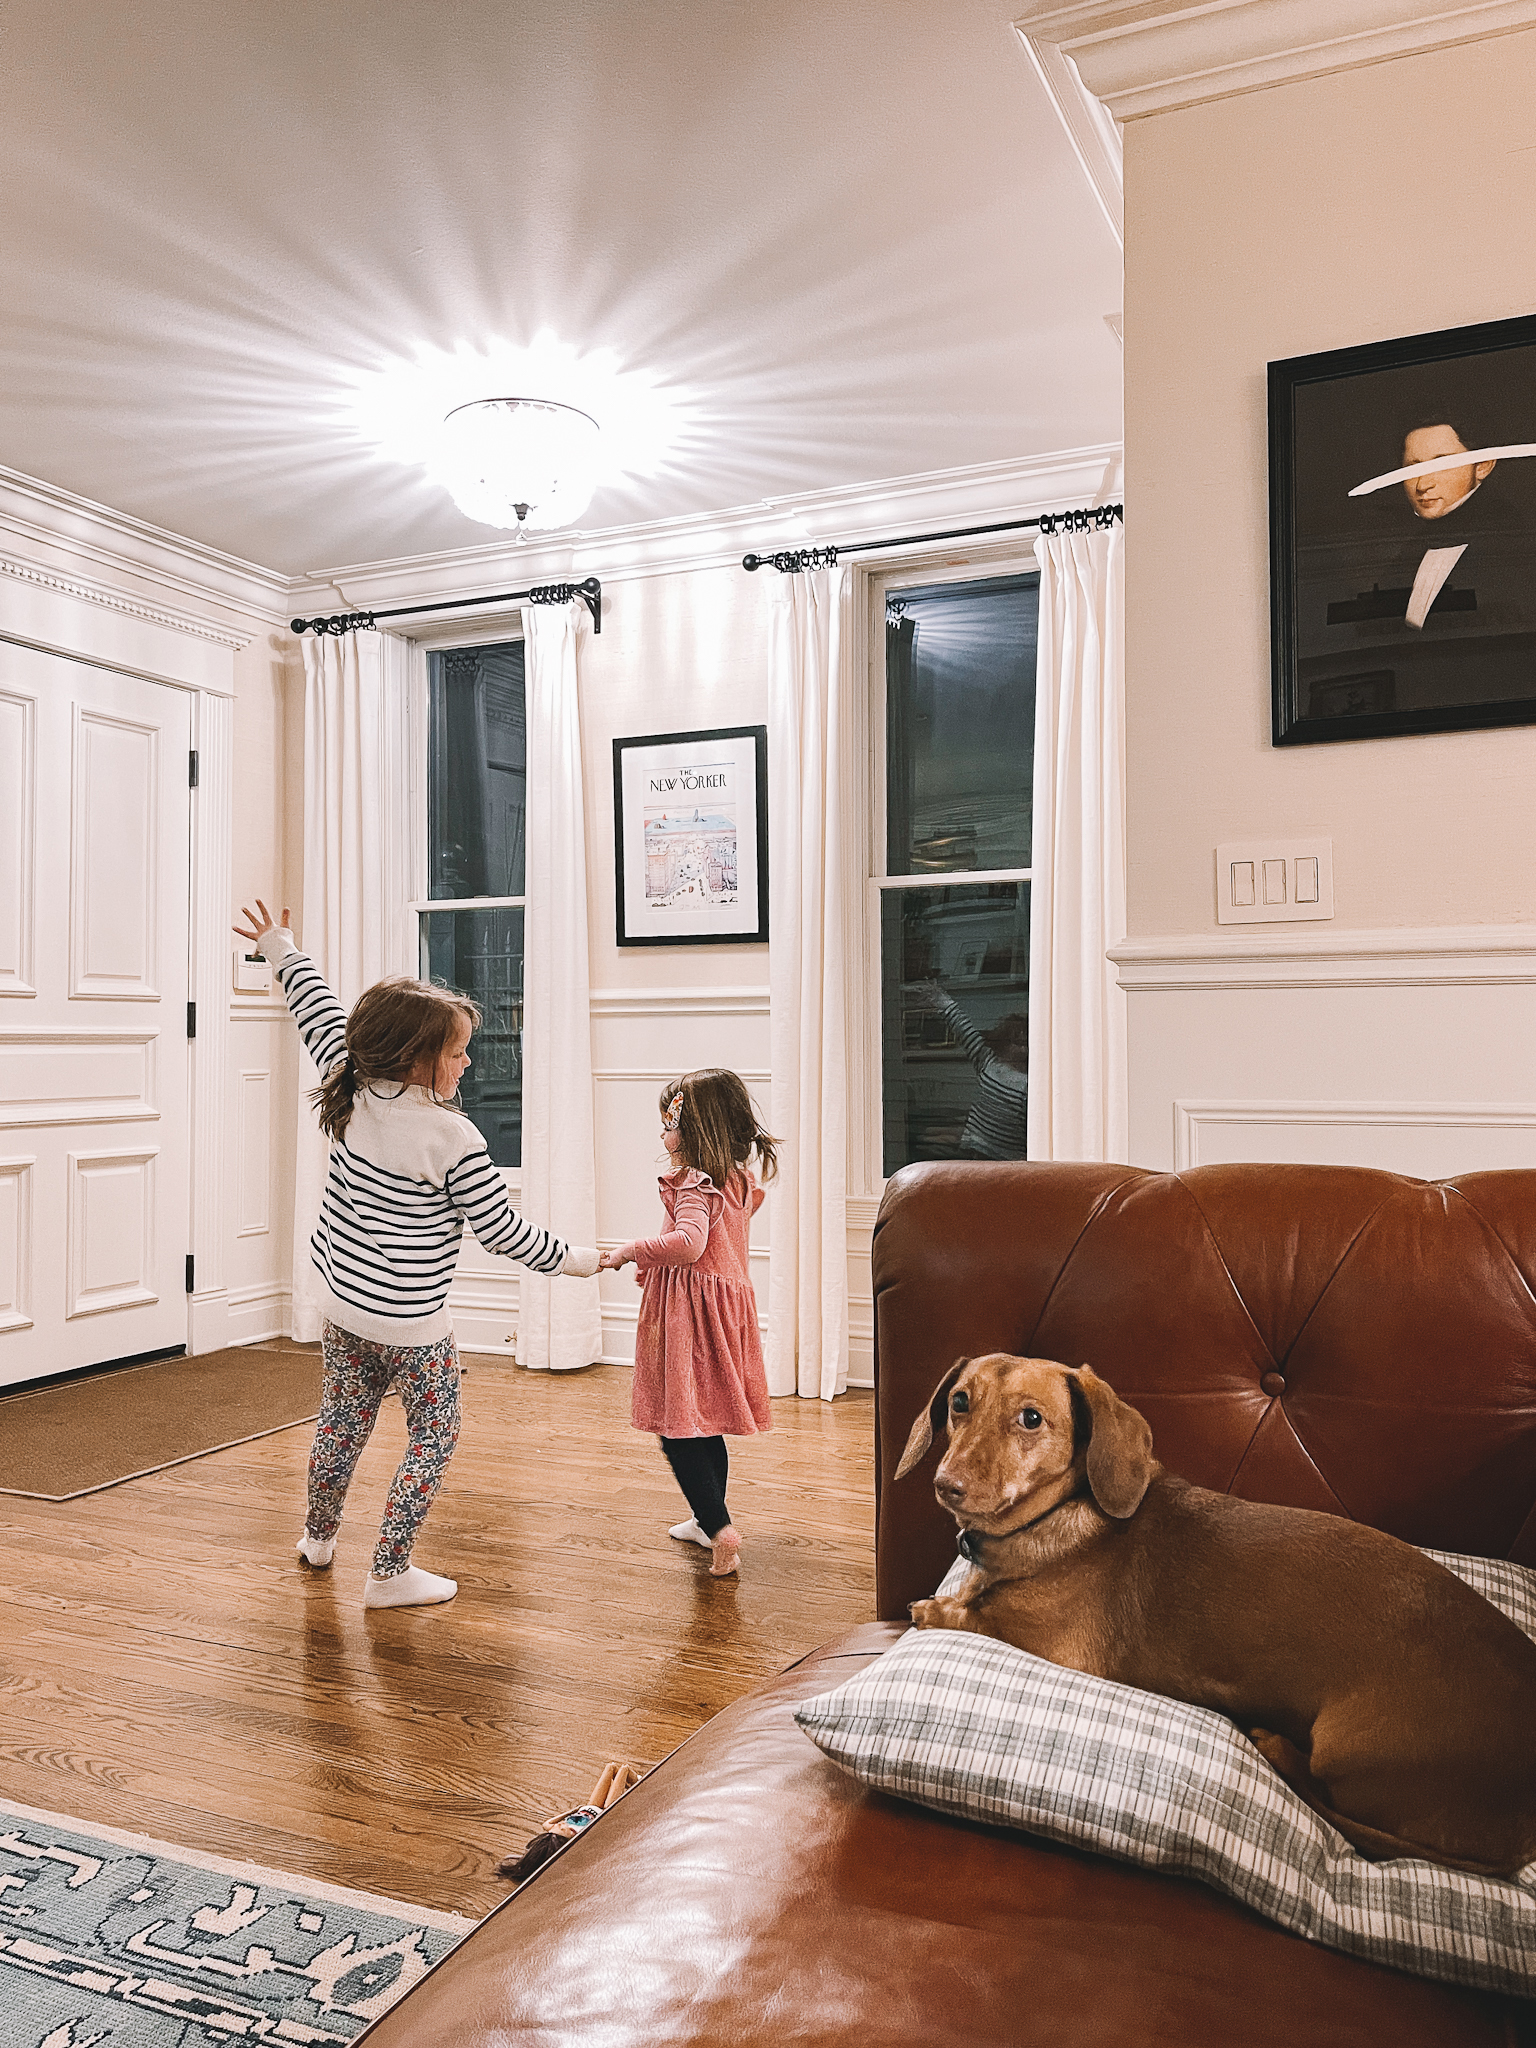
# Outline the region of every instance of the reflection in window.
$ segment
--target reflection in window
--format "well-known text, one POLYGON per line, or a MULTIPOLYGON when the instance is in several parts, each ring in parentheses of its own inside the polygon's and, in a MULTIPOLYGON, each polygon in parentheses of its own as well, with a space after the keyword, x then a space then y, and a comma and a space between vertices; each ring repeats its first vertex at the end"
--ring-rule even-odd
POLYGON ((886 876, 876 878, 880 890, 883 1172, 924 1159, 1027 1157, 1028 964, 1038 578, 1033 575, 888 591, 886 647, 886 876), (909 879, 932 875, 932 887, 909 879))
POLYGON ((526 750, 523 643, 516 643, 452 650, 430 656, 429 745, 429 895, 432 899, 463 897, 519 897, 523 896, 526 793, 526 750))
POLYGON ((521 1116, 524 918, 523 908, 430 912, 421 915, 421 977, 469 995, 481 1009, 482 1023, 469 1044, 471 1063, 460 1084, 459 1103, 486 1139, 492 1161, 503 1168, 521 1166, 521 1116))
POLYGON ((883 891, 881 946, 884 1098, 884 1173, 917 1160, 967 1158, 1009 1159, 1026 1157, 1029 884, 1016 882, 883 891))
POLYGON ((526 745, 523 643, 515 642, 434 653, 429 660, 428 826, 428 899, 491 899, 495 907, 420 912, 421 973, 426 979, 469 995, 481 1009, 483 1022, 470 1044, 471 1065, 460 1084, 460 1103, 486 1138, 492 1160, 501 1167, 520 1167, 526 796, 526 745))
POLYGON ((887 872, 892 875, 1027 868, 1030 864, 1038 578, 1030 576, 892 592, 887 607, 887 872))

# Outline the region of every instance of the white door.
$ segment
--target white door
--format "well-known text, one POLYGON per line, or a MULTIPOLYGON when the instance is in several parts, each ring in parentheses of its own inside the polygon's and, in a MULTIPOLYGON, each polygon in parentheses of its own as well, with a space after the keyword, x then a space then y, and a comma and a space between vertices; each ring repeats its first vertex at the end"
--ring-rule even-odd
POLYGON ((0 1385, 183 1345, 187 1336, 186 1260, 189 1247, 188 924, 190 858, 190 698, 182 691, 0 642, 0 1385))

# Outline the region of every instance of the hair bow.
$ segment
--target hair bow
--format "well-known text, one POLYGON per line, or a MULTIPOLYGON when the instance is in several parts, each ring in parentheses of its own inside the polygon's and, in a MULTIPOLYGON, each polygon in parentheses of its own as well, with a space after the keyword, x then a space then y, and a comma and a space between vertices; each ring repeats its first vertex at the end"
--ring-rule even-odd
POLYGON ((676 1131, 679 1127, 684 1097, 680 1088, 672 1098, 664 1114, 663 1123, 666 1130, 676 1131))

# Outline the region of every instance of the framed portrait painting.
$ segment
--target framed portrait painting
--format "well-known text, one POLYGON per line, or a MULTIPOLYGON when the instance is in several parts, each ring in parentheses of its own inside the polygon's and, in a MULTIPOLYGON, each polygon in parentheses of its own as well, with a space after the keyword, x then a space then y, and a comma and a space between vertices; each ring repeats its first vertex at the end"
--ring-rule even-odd
POLYGON ((1525 317, 1270 363, 1268 368, 1273 740, 1283 745, 1536 723, 1536 317, 1525 317))
POLYGON ((616 938, 619 947, 722 943, 766 943, 768 936, 768 856, 766 794, 767 727, 760 725, 614 739, 613 744, 615 804, 616 938))

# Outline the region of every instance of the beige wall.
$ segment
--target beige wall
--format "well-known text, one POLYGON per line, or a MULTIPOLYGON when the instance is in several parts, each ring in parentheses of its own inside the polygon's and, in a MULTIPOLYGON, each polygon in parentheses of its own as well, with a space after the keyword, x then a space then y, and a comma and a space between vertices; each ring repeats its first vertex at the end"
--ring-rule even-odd
POLYGON ((1536 311, 1536 33, 1524 33, 1132 122, 1126 127, 1126 368, 1129 931, 1136 935, 1215 933, 1213 849, 1221 840, 1327 830, 1335 842, 1336 929, 1503 924, 1536 919, 1536 728, 1276 749, 1270 745, 1265 368, 1270 360, 1536 311))

